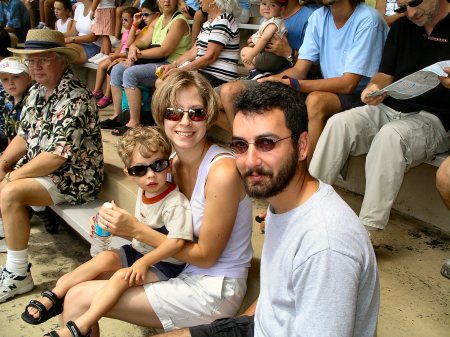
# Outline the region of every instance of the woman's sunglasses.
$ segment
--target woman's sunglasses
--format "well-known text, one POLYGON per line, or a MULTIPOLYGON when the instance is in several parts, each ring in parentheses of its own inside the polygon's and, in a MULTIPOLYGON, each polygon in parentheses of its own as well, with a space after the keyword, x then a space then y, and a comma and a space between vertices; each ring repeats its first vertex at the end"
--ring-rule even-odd
POLYGON ((157 160, 148 165, 138 165, 127 168, 127 171, 130 176, 137 177, 143 177, 147 172, 149 168, 155 173, 159 173, 163 171, 167 168, 169 167, 170 163, 169 159, 160 159, 162 160, 157 160))
POLYGON ((241 139, 233 139, 230 144, 232 151, 236 154, 243 154, 247 152, 250 144, 254 145, 257 150, 263 152, 268 152, 274 149, 277 143, 283 140, 292 138, 293 135, 287 137, 279 139, 275 139, 271 137, 262 137, 258 138, 252 143, 246 141, 241 139))
POLYGON ((173 108, 167 108, 165 113, 164 114, 164 119, 166 119, 172 121, 180 121, 183 117, 185 112, 188 113, 190 120, 197 122, 204 121, 207 119, 207 115, 205 109, 201 108, 193 108, 186 110, 184 110, 180 108, 177 109, 173 108))
POLYGON ((422 4, 423 0, 413 0, 404 5, 400 6, 396 9, 393 11, 399 14, 404 13, 407 11, 407 7, 416 7, 422 4))

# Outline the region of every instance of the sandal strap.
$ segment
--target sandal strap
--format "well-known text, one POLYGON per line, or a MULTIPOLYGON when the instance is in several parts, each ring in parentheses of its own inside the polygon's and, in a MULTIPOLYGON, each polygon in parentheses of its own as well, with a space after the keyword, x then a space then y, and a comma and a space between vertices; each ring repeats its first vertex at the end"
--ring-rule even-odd
POLYGON ((40 321, 43 319, 45 319, 48 314, 48 311, 46 307, 40 302, 36 300, 30 300, 29 304, 26 306, 25 310, 26 312, 29 307, 35 308, 34 309, 38 310, 39 316, 40 317, 36 318, 36 321, 40 321))
POLYGON ((46 290, 41 293, 42 296, 47 298, 51 300, 55 306, 56 305, 61 301, 54 292, 53 292, 49 290, 46 290))
POLYGON ((89 330, 89 331, 86 335, 82 335, 79 329, 75 323, 76 322, 70 321, 69 320, 66 324, 67 329, 68 328, 71 333, 73 337, 89 337, 91 332, 91 330, 89 330))
POLYGON ((45 334, 44 337, 60 337, 59 334, 55 331, 50 331, 50 332, 45 334))

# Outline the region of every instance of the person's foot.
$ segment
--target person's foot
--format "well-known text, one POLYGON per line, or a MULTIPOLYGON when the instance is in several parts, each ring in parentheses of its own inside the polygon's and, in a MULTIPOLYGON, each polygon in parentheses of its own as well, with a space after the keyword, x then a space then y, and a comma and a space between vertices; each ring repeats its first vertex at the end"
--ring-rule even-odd
POLYGON ((123 125, 120 121, 119 123, 119 117, 121 116, 117 116, 115 117, 106 119, 100 122, 100 125, 101 129, 114 129, 123 125))
POLYGON ((17 275, 16 273, 10 272, 3 267, 0 267, 0 304, 11 298, 17 295, 26 293, 30 291, 34 288, 34 284, 30 270, 31 265, 30 264, 28 270, 25 276, 17 275))
POLYGON ((447 259, 442 266, 441 271, 440 271, 443 276, 449 279, 450 279, 450 259, 447 259))
POLYGON ((93 90, 92 92, 92 96, 93 95, 95 99, 100 99, 104 96, 102 90, 93 90))
POLYGON ((6 253, 7 250, 6 241, 5 237, 0 236, 0 253, 6 253))
POLYGON ((102 97, 97 103, 98 108, 102 109, 105 108, 113 103, 113 100, 109 97, 105 95, 105 96, 102 97))

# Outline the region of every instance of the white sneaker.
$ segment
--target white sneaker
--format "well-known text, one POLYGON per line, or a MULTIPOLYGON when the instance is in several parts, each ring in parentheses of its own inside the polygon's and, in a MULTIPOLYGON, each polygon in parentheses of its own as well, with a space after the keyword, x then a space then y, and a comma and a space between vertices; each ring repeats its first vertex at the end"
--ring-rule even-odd
POLYGON ((110 36, 111 44, 113 48, 118 48, 120 46, 121 40, 116 38, 115 36, 110 36))
POLYGON ((91 62, 95 64, 98 64, 106 59, 110 58, 109 57, 108 55, 102 54, 101 55, 101 56, 92 61, 91 62))
POLYGON ((0 237, 0 253, 5 253, 7 252, 6 239, 4 237, 0 237))
POLYGON ((28 269, 26 276, 20 276, 14 273, 7 271, 4 267, 0 267, 0 304, 17 295, 26 293, 30 291, 34 288, 34 284, 30 270, 28 269))
POLYGON ((95 60, 103 56, 105 54, 99 53, 97 54, 92 57, 88 59, 88 62, 95 63, 95 60))

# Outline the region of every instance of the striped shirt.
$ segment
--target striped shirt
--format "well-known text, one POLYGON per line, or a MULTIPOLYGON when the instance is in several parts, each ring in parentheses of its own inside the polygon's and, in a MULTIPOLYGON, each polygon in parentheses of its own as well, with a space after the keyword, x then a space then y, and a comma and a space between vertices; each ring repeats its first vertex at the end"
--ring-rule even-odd
POLYGON ((196 41, 197 53, 197 58, 205 55, 207 49, 208 43, 216 43, 221 45, 224 47, 216 61, 208 66, 200 70, 224 81, 228 81, 238 78, 237 67, 239 56, 239 43, 240 37, 238 23, 231 14, 224 13, 215 18, 212 22, 208 21, 204 23, 196 41))

